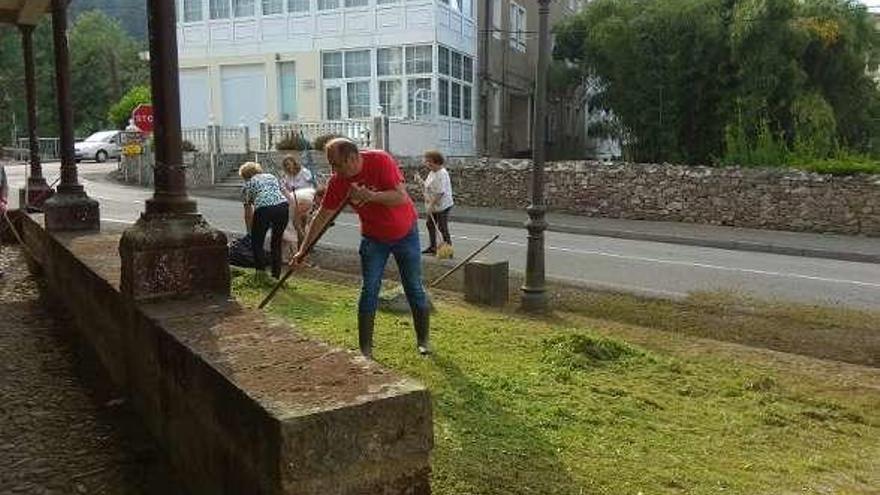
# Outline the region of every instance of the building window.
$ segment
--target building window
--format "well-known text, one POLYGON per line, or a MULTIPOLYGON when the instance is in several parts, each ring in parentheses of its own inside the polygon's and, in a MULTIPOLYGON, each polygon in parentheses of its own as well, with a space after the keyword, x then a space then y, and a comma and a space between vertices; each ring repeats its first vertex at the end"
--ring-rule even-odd
POLYGON ((469 17, 473 17, 472 6, 472 0, 440 0, 440 2, 448 6, 454 10, 458 11, 465 15, 469 17))
POLYGON ((368 77, 371 75, 370 62, 370 50, 363 50, 359 51, 344 52, 345 54, 344 58, 345 64, 344 77, 348 78, 357 77, 368 77))
POLYGON ((526 10, 521 6, 512 2, 510 6, 510 46, 519 51, 524 52, 526 51, 526 31, 527 27, 526 16, 526 10))
POLYGON ((230 17, 230 7, 229 0, 209 0, 209 9, 210 19, 225 19, 230 17))
POLYGON ((462 79, 463 75, 462 64, 462 60, 463 54, 456 52, 452 52, 451 57, 451 77, 458 79, 462 79))
POLYGON ((348 118, 362 118, 370 116, 370 81, 362 81, 360 82, 351 82, 347 84, 347 88, 348 118))
POLYGON ((271 15, 282 14, 284 11, 284 7, 283 0, 262 0, 262 15, 271 15))
POLYGON ((402 84, 400 80, 383 80, 379 82, 379 104, 382 108, 383 113, 390 117, 399 117, 403 116, 403 111, 402 84))
POLYGON ((449 75, 450 55, 449 49, 441 46, 438 49, 438 72, 445 75, 449 75))
POLYGON ((492 18, 493 36, 497 39, 501 39, 502 21, 502 5, 501 0, 493 0, 492 18))
POLYGON ((409 79, 407 82, 408 104, 408 117, 414 119, 418 119, 422 117, 431 115, 431 78, 419 78, 417 79, 409 79))
POLYGON ((233 0, 233 9, 235 17, 250 17, 255 15, 255 5, 254 0, 233 0))
POLYGON ((345 0, 345 7, 355 7, 368 6, 369 2, 369 0, 345 0))
POLYGON ((438 84, 438 113, 443 116, 449 116, 449 81, 445 79, 439 79, 438 84))
POLYGON ((202 12, 202 0, 183 0, 183 14, 184 22, 197 22, 202 21, 203 17, 202 12))
POLYGON ((288 12, 308 12, 310 9, 310 0, 288 0, 288 12))
POLYGON ((451 85, 451 109, 450 113, 451 117, 456 118, 461 118, 461 84, 453 82, 451 85))
POLYGON ((341 87, 332 87, 326 89, 326 116, 328 120, 340 120, 342 117, 342 102, 341 87))
POLYGON ((393 48, 382 48, 377 50, 377 76, 390 76, 401 75, 403 72, 402 53, 402 47, 395 47, 393 48))
POLYGON ((471 99, 473 92, 473 59, 457 51, 443 47, 439 47, 438 52, 440 59, 439 63, 438 92, 438 115, 459 119, 471 120, 473 116, 471 99), (443 53, 448 53, 449 62, 447 70, 444 70, 443 53))
POLYGON ((411 46, 406 47, 406 70, 407 74, 421 74, 433 72, 433 56, 432 58, 433 47, 429 45, 411 46))
POLYGON ((342 52, 330 52, 328 53, 324 53, 322 57, 322 62, 323 68, 322 73, 324 79, 335 79, 343 77, 343 56, 342 52))
POLYGON ((339 0, 318 0, 318 10, 324 10, 335 9, 339 8, 339 0))

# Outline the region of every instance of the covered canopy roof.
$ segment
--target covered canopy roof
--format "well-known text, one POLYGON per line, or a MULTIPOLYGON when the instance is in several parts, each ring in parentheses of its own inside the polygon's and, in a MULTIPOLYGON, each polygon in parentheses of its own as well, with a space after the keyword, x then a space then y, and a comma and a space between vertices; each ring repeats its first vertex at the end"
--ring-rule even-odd
POLYGON ((51 7, 51 0, 0 0, 0 24, 30 25, 34 25, 38 24, 44 14, 50 11, 51 7))

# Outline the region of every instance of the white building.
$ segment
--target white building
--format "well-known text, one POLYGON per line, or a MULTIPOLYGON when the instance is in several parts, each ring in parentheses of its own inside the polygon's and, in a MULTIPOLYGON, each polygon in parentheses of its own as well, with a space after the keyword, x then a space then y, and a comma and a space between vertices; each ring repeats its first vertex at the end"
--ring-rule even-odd
POLYGON ((182 123, 184 127, 204 126, 210 119, 222 125, 249 125, 252 134, 258 132, 260 121, 279 122, 291 121, 308 122, 367 118, 385 113, 393 120, 391 145, 412 144, 404 127, 421 128, 419 148, 436 147, 451 155, 473 155, 476 113, 475 60, 477 45, 473 0, 178 0, 178 37, 182 123))

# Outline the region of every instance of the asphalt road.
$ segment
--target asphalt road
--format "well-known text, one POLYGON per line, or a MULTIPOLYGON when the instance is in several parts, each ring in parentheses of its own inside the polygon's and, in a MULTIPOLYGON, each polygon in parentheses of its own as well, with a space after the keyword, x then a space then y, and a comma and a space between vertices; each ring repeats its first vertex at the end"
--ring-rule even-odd
MULTIPOLYGON (((546 276, 599 287, 660 296, 682 297, 693 291, 723 290, 767 299, 836 305, 858 308, 880 309, 880 264, 874 264, 760 253, 550 232, 546 232, 546 276)), ((152 195, 150 190, 111 183, 101 178, 116 165, 81 163, 80 178, 90 196, 100 201, 102 222, 133 223, 144 208, 144 200, 152 195)), ((459 256, 475 248, 497 232, 501 238, 485 252, 485 259, 509 260, 511 270, 525 270, 526 229, 495 227, 463 223, 451 223, 450 227, 459 256)), ((240 232, 244 230, 241 205, 235 201, 196 197, 199 210, 211 224, 225 231, 240 232)), ((321 243, 356 249, 359 237, 357 217, 344 212, 321 243)), ((17 190, 24 182, 24 166, 7 166, 13 204, 17 204, 17 190)), ((47 164, 43 171, 50 182, 58 176, 58 164, 47 164)))

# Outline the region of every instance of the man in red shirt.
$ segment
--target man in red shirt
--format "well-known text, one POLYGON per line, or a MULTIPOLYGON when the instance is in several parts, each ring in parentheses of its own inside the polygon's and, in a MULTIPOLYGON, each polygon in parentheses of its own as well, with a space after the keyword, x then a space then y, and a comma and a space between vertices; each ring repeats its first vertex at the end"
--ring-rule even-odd
POLYGON ((319 210, 309 226, 299 252, 290 260, 291 267, 300 264, 306 256, 306 250, 339 208, 349 203, 359 216, 362 236, 359 252, 361 257, 363 283, 360 296, 358 322, 360 351, 368 358, 372 358, 372 336, 382 278, 388 257, 393 254, 412 313, 419 352, 423 355, 429 354, 429 313, 426 296, 421 279, 421 256, 415 207, 405 188, 404 180, 397 163, 391 155, 381 150, 359 150, 353 142, 344 138, 337 138, 326 144, 325 151, 333 172, 319 210))

